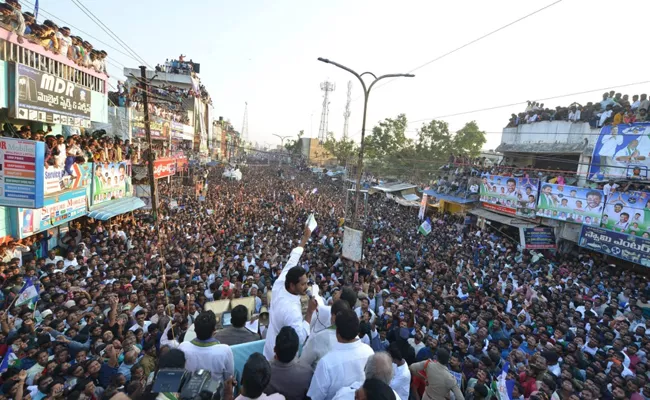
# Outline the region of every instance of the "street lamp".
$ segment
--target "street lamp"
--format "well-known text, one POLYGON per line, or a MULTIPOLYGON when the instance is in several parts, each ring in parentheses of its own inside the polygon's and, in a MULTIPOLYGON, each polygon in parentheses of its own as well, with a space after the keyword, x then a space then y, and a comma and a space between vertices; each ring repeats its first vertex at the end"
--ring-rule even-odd
POLYGON ((353 220, 353 228, 359 229, 359 210, 360 188, 363 164, 364 150, 364 143, 366 120, 367 108, 369 95, 372 88, 378 81, 386 78, 409 77, 413 77, 416 75, 410 74, 388 74, 377 77, 373 72, 366 72, 359 74, 355 71, 345 66, 325 58, 319 57, 318 60, 322 62, 330 64, 349 72, 358 78, 361 84, 364 92, 364 107, 362 125, 360 146, 359 150, 357 171, 357 178, 355 196, 355 206, 353 220), (363 78, 364 75, 371 75, 374 79, 367 88, 363 78))
MULTIPOLYGON (((286 150, 284 146, 284 140, 293 136, 294 135, 284 135, 272 134, 272 135, 277 137, 280 138, 281 142, 281 151, 283 154, 286 150)), ((282 165, 282 155, 280 155, 280 165, 282 165)))

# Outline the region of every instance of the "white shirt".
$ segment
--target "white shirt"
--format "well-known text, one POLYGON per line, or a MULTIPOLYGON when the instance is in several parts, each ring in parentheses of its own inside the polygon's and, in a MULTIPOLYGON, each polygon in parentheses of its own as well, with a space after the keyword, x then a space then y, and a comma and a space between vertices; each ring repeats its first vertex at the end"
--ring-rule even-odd
MULTIPOLYGON (((364 381, 360 381, 352 384, 352 385, 341 388, 336 394, 332 400, 355 400, 355 393, 359 388, 363 386, 364 381)), ((394 393, 397 400, 402 400, 402 399, 395 390, 394 393)), ((403 400, 408 400, 407 398, 403 400)))
POLYGON ((215 340, 209 341, 201 341, 195 339, 189 342, 185 341, 179 345, 179 349, 184 352, 186 360, 185 369, 192 372, 202 369, 211 372, 212 379, 219 382, 223 381, 224 377, 234 376, 234 358, 230 346, 222 344, 215 340))
POLYGON ((419 344, 416 344, 414 338, 409 338, 407 341, 410 346, 414 349, 416 356, 420 350, 425 347, 425 343, 421 341, 419 344))
POLYGON ((72 44, 72 40, 70 36, 66 37, 60 32, 57 32, 55 36, 58 39, 59 45, 60 54, 67 58, 69 46, 73 45, 72 44))
POLYGON ((394 375, 392 380, 389 386, 395 391, 399 398, 403 399, 407 399, 409 398, 411 379, 411 374, 408 366, 405 361, 401 366, 397 366, 397 364, 393 363, 393 369, 394 375))
POLYGON ((54 259, 51 259, 49 256, 46 258, 45 265, 52 264, 56 265, 57 262, 63 260, 63 257, 59 256, 55 256, 54 259))
POLYGON ((329 328, 331 325, 331 306, 319 305, 316 312, 312 317, 311 324, 311 329, 312 333, 321 331, 321 330, 329 328))
POLYGON ((610 184, 608 183, 603 186, 603 191, 605 195, 605 196, 609 196, 609 194, 619 187, 619 185, 615 183, 614 184, 610 184))
POLYGON ((282 327, 287 326, 292 326, 298 335, 300 345, 304 343, 310 331, 310 325, 303 319, 302 312, 301 300, 300 296, 289 293, 285 287, 286 276, 288 272, 292 267, 296 266, 304 250, 302 247, 296 247, 292 251, 289 259, 272 288, 273 293, 269 315, 269 323, 264 350, 264 356, 269 360, 274 360, 274 353, 275 341, 278 334, 282 327))
POLYGON ((569 121, 575 121, 573 122, 580 120, 581 115, 581 111, 579 110, 574 111, 576 112, 570 111, 568 117, 569 121))
MULTIPOLYGON (((376 315, 375 314, 373 310, 369 307, 368 310, 370 312, 371 316, 369 323, 372 324, 375 320, 376 315)), ((360 319, 361 319, 363 312, 361 307, 357 307, 355 310, 356 313, 359 318, 360 319)))
POLYGON ((371 347, 362 343, 358 339, 351 343, 336 343, 331 352, 327 354, 318 362, 307 396, 314 400, 331 400, 341 388, 352 385, 355 382, 364 381, 365 377, 364 368, 369 357, 374 353, 371 347))
POLYGON ((68 260, 67 258, 63 260, 64 262, 64 263, 63 271, 68 270, 66 269, 72 266, 74 266, 73 267, 78 265, 76 258, 72 260, 68 260))
POLYGON ((331 349, 335 346, 337 342, 335 329, 327 328, 320 330, 316 330, 307 340, 303 348, 300 358, 301 364, 310 365, 314 368, 316 368, 318 361, 323 357, 330 352, 331 349))

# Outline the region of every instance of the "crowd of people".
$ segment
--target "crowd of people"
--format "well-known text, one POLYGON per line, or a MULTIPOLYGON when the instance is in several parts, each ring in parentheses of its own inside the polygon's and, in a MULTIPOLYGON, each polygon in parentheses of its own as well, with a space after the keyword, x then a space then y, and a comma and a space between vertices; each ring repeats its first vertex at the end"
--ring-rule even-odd
POLYGON ((162 204, 157 225, 148 211, 135 212, 107 222, 84 220, 73 224, 54 250, 42 236, 8 244, 0 248, 3 311, 0 316, 1 395, 9 399, 154 399, 151 388, 158 368, 204 369, 226 384, 225 398, 232 398, 231 387, 237 386, 240 399, 416 399, 592 399, 650 399, 648 360, 650 345, 648 287, 645 275, 610 264, 609 260, 583 252, 571 254, 539 253, 525 250, 499 233, 463 224, 463 218, 429 212, 432 229, 428 236, 418 233, 417 209, 398 206, 377 194, 370 197, 362 260, 354 263, 340 257, 345 193, 339 182, 317 178, 305 168, 286 167, 280 172, 266 168, 244 168, 242 181, 225 180, 218 169, 194 170, 207 184, 199 198, 192 187, 160 182, 162 204), (211 300, 253 297, 254 311, 238 306, 231 311, 230 326, 220 330, 221 316, 207 310, 211 300), (249 357, 240 376, 235 376, 231 346, 261 338, 266 338, 264 350, 249 357), (262 313, 269 309, 268 323, 260 318, 259 330, 251 330, 249 314, 262 313), (305 226, 309 214, 314 214, 318 226, 313 231, 305 226))
POLYGON ((18 0, 7 0, 0 4, 0 26, 16 34, 18 43, 22 43, 26 40, 32 43, 39 44, 46 50, 66 57, 77 65, 92 69, 99 73, 107 74, 106 61, 107 51, 94 49, 91 43, 78 36, 71 35, 70 27, 60 27, 51 20, 44 20, 42 24, 38 24, 33 13, 22 11, 22 7, 18 0))
POLYGON ((594 128, 601 127, 605 125, 617 125, 623 123, 646 122, 650 121, 648 114, 650 103, 647 94, 635 95, 630 99, 629 95, 623 95, 614 91, 603 93, 601 102, 589 102, 584 106, 578 103, 573 103, 567 107, 558 106, 554 109, 545 108, 544 103, 529 101, 524 113, 512 114, 507 127, 514 127, 524 124, 529 124, 541 121, 558 121, 587 122, 594 128))
POLYGON ((178 59, 172 60, 167 59, 164 64, 158 64, 155 71, 169 73, 178 74, 193 75, 195 68, 195 63, 190 59, 189 61, 185 61, 186 56, 181 54, 178 59))

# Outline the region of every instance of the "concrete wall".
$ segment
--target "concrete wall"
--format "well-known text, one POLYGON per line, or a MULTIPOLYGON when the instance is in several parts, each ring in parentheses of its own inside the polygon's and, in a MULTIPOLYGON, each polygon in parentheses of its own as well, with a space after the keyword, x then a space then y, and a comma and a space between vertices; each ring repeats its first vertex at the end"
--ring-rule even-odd
POLYGON ((565 143, 581 143, 587 138, 590 147, 592 148, 597 139, 601 129, 592 129, 588 123, 584 122, 548 121, 543 121, 530 124, 526 124, 511 128, 504 128, 501 142, 506 144, 565 143))

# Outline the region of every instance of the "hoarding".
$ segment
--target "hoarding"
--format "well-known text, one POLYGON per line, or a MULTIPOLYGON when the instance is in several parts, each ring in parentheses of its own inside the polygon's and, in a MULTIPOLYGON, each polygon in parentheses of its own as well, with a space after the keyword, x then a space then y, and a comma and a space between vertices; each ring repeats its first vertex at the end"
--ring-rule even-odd
POLYGON ((68 222, 87 213, 87 202, 86 189, 78 189, 59 194, 61 195, 45 198, 43 208, 31 209, 18 208, 18 234, 20 238, 27 237, 31 235, 68 222))
POLYGON ((480 188, 480 199, 483 204, 484 208, 508 214, 531 218, 535 218, 535 212, 536 208, 539 183, 538 179, 511 177, 490 175, 482 177, 480 188))
POLYGON ((176 171, 176 160, 169 158, 163 158, 154 160, 154 178, 157 179, 171 176, 175 175, 176 171))
POLYGON ((649 232, 650 226, 650 193, 644 192, 630 192, 626 193, 614 192, 608 196, 606 205, 602 216, 601 227, 621 233, 639 236, 649 232))
POLYGON ((111 200, 132 196, 133 189, 131 179, 131 165, 129 161, 124 161, 117 163, 97 163, 93 164, 94 172, 93 170, 91 207, 111 200))
POLYGON ((583 224, 578 244, 582 247, 605 254, 609 255, 648 267, 650 266, 650 240, 646 239, 647 234, 642 237, 635 236, 595 227, 584 225, 583 224))
POLYGON ((87 128, 91 128, 91 91, 72 82, 21 64, 15 64, 15 96, 11 116, 19 119, 87 128))
POLYGON ((43 177, 45 145, 43 142, 9 138, 0 138, 0 181, 2 185, 0 189, 0 205, 12 207, 37 208, 42 207, 44 190, 43 177))
POLYGON ((588 225, 599 226, 605 203, 604 191, 573 186, 542 183, 537 206, 537 216, 558 220, 576 223, 583 223, 588 225))
POLYGON ((556 249, 556 242, 554 232, 554 228, 550 227, 536 227, 534 228, 522 228, 524 233, 524 240, 526 249, 556 249))
POLYGON ((589 172, 590 179, 600 181, 610 178, 629 178, 643 180, 650 180, 650 123, 635 123, 633 124, 619 124, 615 126, 608 125, 602 128, 595 145, 589 172))
POLYGON ((84 163, 82 164, 74 163, 71 168, 73 175, 66 173, 63 167, 48 166, 44 170, 44 195, 46 196, 68 190, 80 188, 87 188, 90 184, 92 173, 92 163, 84 163))

